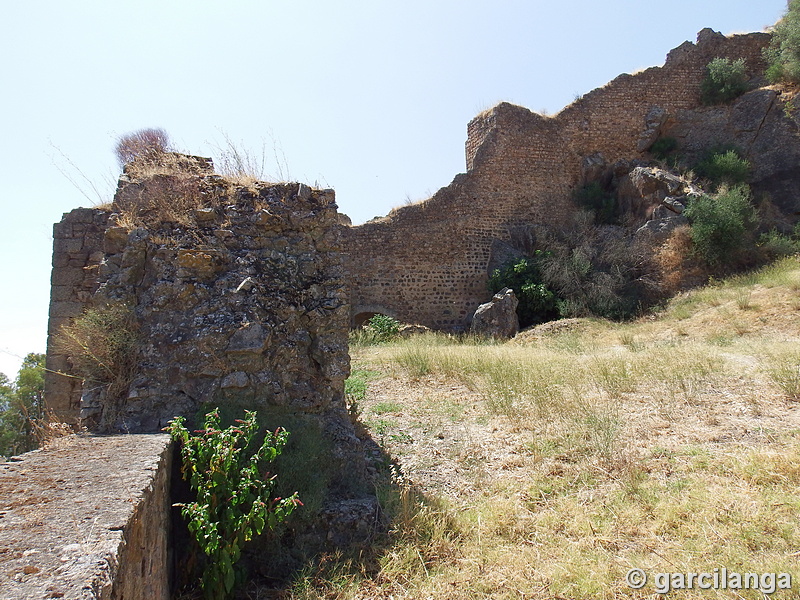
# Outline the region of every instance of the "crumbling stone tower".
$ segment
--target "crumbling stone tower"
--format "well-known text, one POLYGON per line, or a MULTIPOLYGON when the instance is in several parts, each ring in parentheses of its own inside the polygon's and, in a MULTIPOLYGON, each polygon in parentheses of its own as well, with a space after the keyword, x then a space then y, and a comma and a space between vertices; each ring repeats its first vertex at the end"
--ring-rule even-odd
POLYGON ((287 453, 301 462, 291 467, 306 477, 314 470, 314 489, 306 489, 318 509, 337 515, 338 529, 325 535, 342 541, 365 529, 361 520, 374 518, 376 503, 368 490, 364 453, 345 406, 344 382, 349 374, 348 336, 349 306, 341 253, 341 228, 333 191, 296 184, 272 185, 251 180, 241 184, 214 174, 209 160, 173 154, 169 168, 143 174, 125 170, 110 208, 73 210, 55 228, 53 279, 46 400, 58 417, 104 431, 123 432, 159 431, 176 414, 195 420, 214 406, 232 418, 245 409, 257 410, 262 423, 271 428, 282 426, 292 433, 287 453), (126 379, 121 395, 117 386, 94 382, 81 386, 74 359, 57 342, 62 326, 87 311, 101 311, 113 306, 129 312, 138 337, 133 370, 126 379), (347 503, 346 517, 337 507, 347 503))

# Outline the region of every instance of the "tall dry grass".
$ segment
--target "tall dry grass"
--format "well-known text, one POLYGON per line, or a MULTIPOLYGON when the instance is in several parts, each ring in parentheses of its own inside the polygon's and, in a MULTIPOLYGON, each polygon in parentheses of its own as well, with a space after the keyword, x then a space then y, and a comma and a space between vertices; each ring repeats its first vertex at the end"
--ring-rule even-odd
MULTIPOLYGON (((521 337, 522 342, 501 344, 430 334, 378 346, 355 346, 353 363, 420 390, 426 401, 391 399, 398 428, 403 414, 420 420, 418 432, 437 431, 436 417, 455 423, 466 438, 482 430, 491 442, 466 443, 448 489, 419 491, 411 480, 386 489, 385 506, 396 519, 386 545, 375 548, 374 561, 336 562, 299 577, 288 595, 298 598, 645 598, 654 594, 652 583, 639 593, 625 586, 625 573, 634 566, 651 573, 712 571, 723 566, 743 572, 798 572, 800 540, 800 427, 791 414, 800 367, 797 351, 800 329, 787 315, 800 288, 800 261, 793 257, 749 275, 727 280, 679 297, 657 315, 634 323, 590 322, 567 333, 521 337), (437 388, 457 389, 457 383, 472 394, 459 405, 458 395, 436 395, 437 388), (506 453, 502 469, 488 472, 492 452, 506 453), (740 320, 746 331, 734 332, 733 319, 740 320)), ((427 470, 447 466, 432 450, 442 447, 418 441, 427 470)), ((708 598, 709 592, 697 589, 672 592, 675 598, 708 598)), ((763 598, 757 590, 736 590, 732 597, 763 598)), ((369 406, 372 387, 381 390, 381 379, 370 381, 363 402, 369 406)), ((415 451, 412 443, 397 446, 400 458, 415 451)))

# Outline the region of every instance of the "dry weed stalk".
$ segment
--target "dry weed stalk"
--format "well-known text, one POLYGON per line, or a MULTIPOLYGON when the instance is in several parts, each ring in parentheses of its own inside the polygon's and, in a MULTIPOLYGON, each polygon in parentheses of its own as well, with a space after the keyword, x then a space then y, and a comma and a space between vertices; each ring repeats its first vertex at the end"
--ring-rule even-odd
POLYGON ((107 305, 86 310, 83 314, 62 327, 55 344, 56 351, 68 356, 75 370, 84 380, 84 388, 102 390, 104 423, 112 422, 123 403, 137 367, 139 340, 138 324, 132 309, 123 305, 107 305))

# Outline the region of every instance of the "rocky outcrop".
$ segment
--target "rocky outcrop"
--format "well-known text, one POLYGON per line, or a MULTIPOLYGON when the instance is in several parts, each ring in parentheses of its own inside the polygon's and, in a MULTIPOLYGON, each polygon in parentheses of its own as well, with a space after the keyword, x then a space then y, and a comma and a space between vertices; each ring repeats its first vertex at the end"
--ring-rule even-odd
POLYGON ((480 305, 473 315, 470 333, 478 336, 502 338, 513 338, 519 330, 519 321, 516 311, 518 300, 512 289, 505 288, 492 297, 490 302, 480 305))
POLYGON ((679 110, 669 116, 668 123, 663 128, 663 135, 675 138, 678 143, 678 151, 689 164, 698 161, 711 149, 718 147, 734 147, 750 162, 752 170, 748 181, 757 193, 768 193, 773 201, 785 212, 791 214, 800 212, 800 181, 797 175, 800 164, 800 147, 798 143, 799 119, 795 106, 800 106, 800 95, 769 88, 759 88, 745 94, 727 105, 679 110))
POLYGON ((620 178, 617 187, 617 198, 622 213, 639 223, 652 219, 658 219, 681 214, 691 197, 701 195, 701 190, 683 178, 658 168, 652 167, 635 166, 632 170, 620 178))

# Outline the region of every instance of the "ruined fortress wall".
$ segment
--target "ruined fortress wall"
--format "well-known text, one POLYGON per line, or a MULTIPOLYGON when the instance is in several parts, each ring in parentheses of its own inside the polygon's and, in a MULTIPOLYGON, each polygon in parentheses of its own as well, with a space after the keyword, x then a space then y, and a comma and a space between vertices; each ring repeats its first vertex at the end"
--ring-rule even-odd
POLYGON ((338 216, 333 192, 313 190, 301 184, 236 188, 214 175, 171 175, 140 181, 122 180, 112 210, 119 211, 169 190, 189 189, 198 196, 197 208, 188 210, 184 224, 168 220, 133 228, 114 225, 116 213, 83 208, 67 214, 55 230, 48 365, 55 373, 49 373, 45 393, 49 407, 60 416, 75 420, 79 410, 109 427, 132 431, 157 430, 176 414, 193 415, 203 407, 222 404, 253 408, 280 408, 311 413, 344 410, 343 386, 350 369, 347 348, 348 305, 343 277, 338 216), (101 308, 107 305, 126 306, 133 312, 141 341, 136 375, 115 416, 98 414, 109 407, 102 386, 82 393, 69 358, 59 351, 56 338, 61 326, 90 307, 101 308))
POLYGON ((393 210, 388 216, 350 229, 345 240, 351 284, 351 321, 358 322, 360 315, 378 312, 438 329, 464 330, 477 306, 488 299, 487 271, 498 243, 510 243, 513 230, 525 222, 557 226, 569 219, 574 209, 569 195, 581 182, 582 158, 599 152, 610 162, 640 158, 659 130, 647 131, 647 115, 656 106, 669 114, 699 106, 700 86, 708 62, 716 56, 745 59, 750 74, 763 73, 762 49, 769 41, 768 33, 726 37, 706 29, 699 34, 697 45, 687 42, 669 53, 664 67, 655 67, 634 75, 623 75, 580 99, 551 119, 505 102, 481 114, 469 123, 466 147, 467 171, 427 201, 393 210))
POLYGON ((97 269, 103 257, 103 238, 107 225, 109 213, 100 209, 79 208, 65 214, 60 222, 54 225, 53 234, 54 239, 52 265, 48 334, 45 380, 49 408, 59 421, 75 423, 79 409, 82 381, 71 376, 73 369, 68 357, 58 349, 56 338, 62 326, 81 314, 97 288, 97 269))
POLYGON ((581 156, 600 152, 609 160, 641 158, 642 154, 639 144, 645 125, 646 114, 655 106, 674 116, 680 110, 692 109, 700 106, 700 86, 706 72, 706 65, 715 57, 727 57, 733 59, 744 59, 748 75, 757 78, 763 75, 766 65, 762 51, 769 44, 770 34, 754 33, 727 37, 708 29, 699 32, 697 44, 686 42, 669 53, 664 66, 649 68, 633 75, 623 74, 606 85, 587 94, 557 115, 555 119, 560 125, 573 152, 581 156))
POLYGON ((558 160, 559 146, 546 144, 534 133, 545 129, 553 136, 558 136, 550 121, 522 108, 503 103, 486 116, 490 131, 473 170, 456 178, 453 183, 422 203, 396 209, 388 217, 349 229, 346 239, 351 287, 352 316, 357 319, 360 313, 379 312, 438 329, 457 330, 463 328, 479 303, 486 300, 486 273, 494 239, 509 239, 511 230, 520 223, 533 221, 561 225, 572 210, 570 203, 557 201, 569 191, 563 179, 551 172, 551 166, 558 160))

